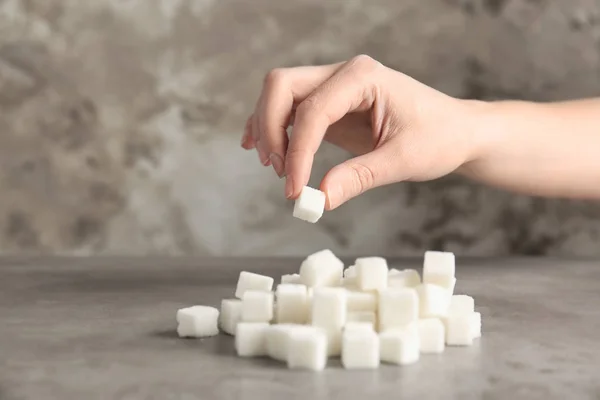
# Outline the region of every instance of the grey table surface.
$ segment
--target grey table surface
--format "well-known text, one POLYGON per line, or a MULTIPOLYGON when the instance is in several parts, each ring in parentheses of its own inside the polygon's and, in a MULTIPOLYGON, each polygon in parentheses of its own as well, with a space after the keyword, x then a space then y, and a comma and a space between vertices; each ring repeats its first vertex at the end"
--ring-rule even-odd
MULTIPOLYGON (((356 399, 365 397, 424 399, 600 399, 600 261, 535 259, 458 259, 456 292, 473 295, 483 316, 483 337, 471 348, 449 348, 441 355, 422 356, 419 363, 405 367, 385 366, 373 371, 345 371, 335 359, 322 373, 288 370, 277 362, 261 359, 240 359, 235 356, 232 337, 222 336, 201 340, 179 339, 175 332, 175 313, 178 308, 194 304, 219 305, 221 298, 232 296, 239 271, 248 270, 276 276, 298 270, 298 259, 96 258, 0 258, 0 399, 237 399, 252 400, 275 399, 356 399)), ((421 260, 390 260, 390 264, 399 268, 419 266, 421 260)))

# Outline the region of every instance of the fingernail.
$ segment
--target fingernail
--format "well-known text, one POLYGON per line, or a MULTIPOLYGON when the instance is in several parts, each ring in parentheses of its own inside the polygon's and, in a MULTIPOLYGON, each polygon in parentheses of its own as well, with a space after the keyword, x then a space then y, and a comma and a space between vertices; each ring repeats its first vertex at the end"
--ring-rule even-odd
POLYGON ((257 151, 259 159, 259 160, 263 166, 265 166, 269 165, 270 161, 263 150, 262 151, 260 140, 257 140, 256 143, 255 147, 257 151))
POLYGON ((282 157, 275 153, 270 153, 269 158, 272 164, 273 168, 278 176, 281 178, 284 176, 284 163, 282 157))
POLYGON ((248 140, 248 136, 247 132, 245 132, 242 137, 240 143, 241 147, 245 147, 248 140))
POLYGON ((285 194, 286 198, 288 198, 288 199, 292 197, 294 192, 293 185, 293 181, 290 175, 286 177, 285 194))
POLYGON ((331 210, 338 206, 339 199, 340 199, 342 195, 340 186, 335 186, 331 189, 327 190, 326 195, 327 203, 327 207, 330 211, 331 210))

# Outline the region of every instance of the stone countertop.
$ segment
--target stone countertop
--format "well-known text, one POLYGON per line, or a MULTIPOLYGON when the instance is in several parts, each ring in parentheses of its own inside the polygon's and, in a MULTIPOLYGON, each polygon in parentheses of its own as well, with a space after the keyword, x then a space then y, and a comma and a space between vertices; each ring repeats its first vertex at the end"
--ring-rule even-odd
MULTIPOLYGON (((300 262, 296 259, 90 258, 2 258, 0 264, 0 398, 4 400, 39 399, 245 399, 355 399, 364 397, 422 399, 505 399, 509 398, 546 399, 596 399, 600 397, 600 262, 587 260, 523 259, 458 260, 456 293, 466 293, 475 296, 476 308, 483 313, 483 337, 471 348, 449 348, 440 356, 424 356, 416 365, 401 367, 383 365, 377 371, 344 371, 335 359, 323 373, 288 370, 276 362, 260 359, 240 359, 235 356, 232 337, 222 336, 200 340, 179 339, 175 332, 175 313, 178 308, 194 304, 219 305, 221 298, 232 296, 239 271, 245 269, 277 276, 295 271, 300 262)), ((391 267, 418 267, 420 260, 390 260, 391 267)))

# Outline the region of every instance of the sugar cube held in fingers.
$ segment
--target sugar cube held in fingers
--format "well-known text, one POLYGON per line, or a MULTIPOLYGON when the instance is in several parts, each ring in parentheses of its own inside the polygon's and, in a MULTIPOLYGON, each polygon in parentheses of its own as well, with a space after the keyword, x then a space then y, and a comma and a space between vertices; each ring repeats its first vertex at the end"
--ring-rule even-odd
POLYGON ((311 223, 315 223, 322 217, 324 210, 326 198, 325 193, 319 190, 306 186, 302 190, 294 205, 293 216, 311 223))

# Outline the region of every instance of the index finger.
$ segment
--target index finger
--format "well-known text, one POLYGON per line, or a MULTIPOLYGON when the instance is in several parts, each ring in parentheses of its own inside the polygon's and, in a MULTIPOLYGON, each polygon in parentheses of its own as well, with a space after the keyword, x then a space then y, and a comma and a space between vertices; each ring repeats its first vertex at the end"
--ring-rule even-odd
POLYGON ((294 199, 298 197, 303 187, 308 183, 315 155, 321 144, 328 127, 338 121, 350 112, 367 110, 372 107, 375 99, 373 73, 382 65, 368 56, 357 56, 343 66, 320 86, 297 107, 294 124, 285 160, 286 182, 286 197, 294 199))

